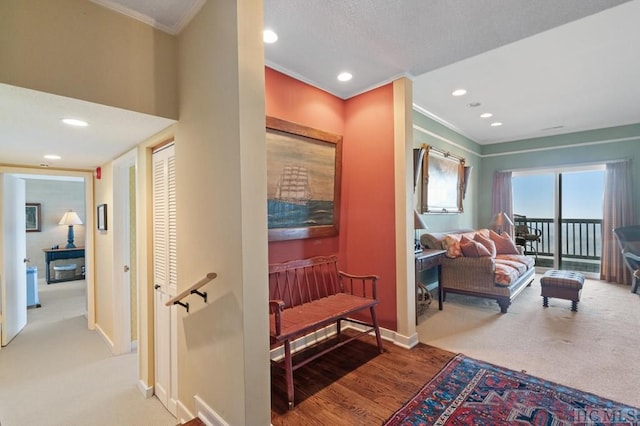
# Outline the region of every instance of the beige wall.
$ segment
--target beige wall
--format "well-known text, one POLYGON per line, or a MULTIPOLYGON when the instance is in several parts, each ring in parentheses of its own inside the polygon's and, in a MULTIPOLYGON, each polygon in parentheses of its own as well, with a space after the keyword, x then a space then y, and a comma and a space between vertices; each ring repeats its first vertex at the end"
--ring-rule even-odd
POLYGON ((113 201, 113 165, 110 163, 102 166, 102 176, 100 180, 95 180, 94 196, 95 200, 95 206, 102 204, 107 204, 107 231, 95 231, 95 253, 96 259, 95 276, 96 324, 111 344, 113 350, 114 332, 114 320, 113 316, 114 310, 113 277, 113 201))
POLYGON ((0 5, 0 57, 2 61, 0 68, 0 82, 13 85, 169 118, 177 119, 177 107, 176 42, 175 38, 140 22, 116 13, 86 0, 1 0, 0 5))
MULTIPOLYGON (((267 270, 266 191, 266 156, 264 142, 264 61, 261 35, 263 5, 261 0, 208 2, 178 40, 85 0, 1 0, 0 5, 0 82, 175 119, 180 109, 180 123, 140 144, 136 193, 139 293, 139 342, 140 378, 143 386, 153 384, 153 306, 149 164, 151 147, 175 133, 177 168, 178 222, 178 288, 183 289, 213 270, 219 277, 203 289, 209 292, 209 301, 190 300, 193 307, 189 315, 179 309, 179 400, 194 414, 194 396, 198 396, 230 424, 270 424, 270 381, 266 276, 267 270), (180 84, 180 106, 176 93, 180 84)), ((112 215, 108 215, 108 231, 88 233, 87 243, 97 259, 94 276, 89 279, 88 292, 89 304, 95 299, 96 322, 107 339, 113 339, 114 326, 112 276, 113 248, 112 215)), ((113 163, 102 165, 102 179, 95 181, 87 198, 89 209, 103 203, 113 207, 113 163)), ((87 218, 87 229, 95 229, 94 217, 87 218)))
POLYGON ((180 309, 179 354, 179 393, 181 401, 192 411, 194 404, 190 397, 198 395, 231 425, 267 425, 270 418, 269 355, 266 275, 267 269, 266 170, 264 92, 264 66, 262 40, 262 1, 208 2, 179 38, 180 118, 176 133, 176 145, 178 220, 178 281, 180 290, 202 278, 208 272, 218 272, 218 278, 208 285, 209 301, 192 300, 193 310, 187 315, 180 309))

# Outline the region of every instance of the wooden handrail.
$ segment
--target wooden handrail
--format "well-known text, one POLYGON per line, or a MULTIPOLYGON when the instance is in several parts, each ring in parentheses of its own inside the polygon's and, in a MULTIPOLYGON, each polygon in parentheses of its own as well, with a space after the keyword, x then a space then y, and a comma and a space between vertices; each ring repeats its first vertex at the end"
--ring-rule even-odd
POLYGON ((165 303, 166 306, 170 306, 179 302, 181 302, 182 299, 191 294, 196 293, 204 297, 206 303, 206 293, 201 293, 197 290, 217 277, 217 273, 211 272, 206 274, 206 276, 186 289, 170 299, 165 303))

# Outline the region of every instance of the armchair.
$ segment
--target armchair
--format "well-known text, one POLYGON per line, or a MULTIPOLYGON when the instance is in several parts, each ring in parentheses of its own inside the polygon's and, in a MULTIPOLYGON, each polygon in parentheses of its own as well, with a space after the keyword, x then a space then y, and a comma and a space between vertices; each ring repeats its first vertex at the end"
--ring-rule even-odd
POLYGON ((636 294, 640 283, 640 225, 631 225, 633 226, 622 227, 614 229, 614 232, 616 236, 626 265, 631 271, 633 279, 631 292, 636 294))
POLYGON ((515 240, 516 244, 525 247, 525 254, 530 253, 537 256, 537 243, 541 241, 542 232, 536 228, 530 228, 527 224, 527 220, 525 215, 514 214, 515 232, 515 240))

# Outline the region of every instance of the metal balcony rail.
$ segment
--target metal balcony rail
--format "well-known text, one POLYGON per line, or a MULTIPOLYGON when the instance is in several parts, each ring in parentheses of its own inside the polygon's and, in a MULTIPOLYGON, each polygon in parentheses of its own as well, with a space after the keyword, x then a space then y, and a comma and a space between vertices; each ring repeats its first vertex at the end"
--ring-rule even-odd
MULTIPOLYGON (((591 260, 600 260, 601 256, 602 226, 602 219, 562 219, 561 224, 562 246, 562 257, 567 258, 591 260)), ((532 242, 527 248, 526 254, 536 254, 542 256, 554 257, 556 245, 556 236, 554 220, 551 218, 533 218, 527 217, 524 223, 531 229, 537 229, 541 231, 541 237, 539 241, 532 242)))

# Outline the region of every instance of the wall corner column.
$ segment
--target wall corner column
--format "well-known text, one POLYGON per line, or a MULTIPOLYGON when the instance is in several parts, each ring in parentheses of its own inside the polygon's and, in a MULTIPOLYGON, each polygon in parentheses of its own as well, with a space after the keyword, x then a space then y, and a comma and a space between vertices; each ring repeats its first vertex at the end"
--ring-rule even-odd
POLYGON ((396 287, 397 333, 413 341, 416 341, 415 306, 415 271, 413 254, 413 223, 411 219, 413 215, 412 184, 412 153, 413 143, 412 120, 412 81, 406 77, 393 81, 394 113, 394 159, 396 238, 396 287))

